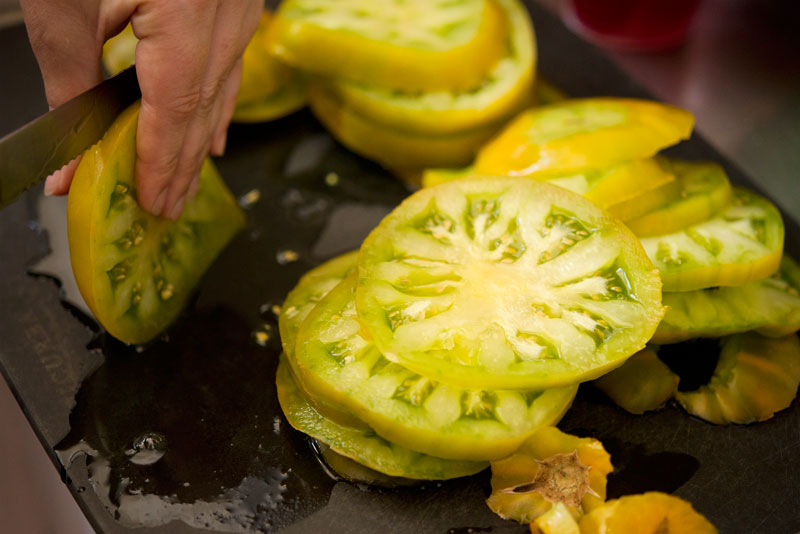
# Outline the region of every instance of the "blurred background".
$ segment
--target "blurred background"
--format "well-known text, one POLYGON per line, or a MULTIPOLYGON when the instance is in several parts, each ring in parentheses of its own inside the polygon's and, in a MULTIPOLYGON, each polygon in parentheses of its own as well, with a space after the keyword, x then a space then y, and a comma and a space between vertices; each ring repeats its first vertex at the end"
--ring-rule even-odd
MULTIPOLYGON (((697 129, 720 151, 752 177, 787 214, 800 221, 800 31, 800 4, 791 0, 684 0, 668 3, 676 10, 686 3, 691 23, 685 36, 649 45, 673 47, 657 52, 629 51, 633 46, 602 33, 619 31, 607 20, 610 13, 631 4, 633 0, 591 1, 590 5, 606 7, 599 11, 579 13, 582 2, 575 0, 536 0, 571 23, 570 27, 584 36, 618 48, 606 49, 609 56, 631 76, 659 99, 691 110, 697 118, 697 129)), ((12 533, 78 534, 92 531, 43 449, 4 380, 0 377, 0 531, 12 533)), ((18 30, 23 20, 16 0, 0 0, 0 32, 18 30)), ((32 79, 24 82, 41 93, 41 80, 32 79)), ((0 62, 10 61, 0 48, 0 62)), ((547 42, 539 42, 539 47, 547 47, 547 42)))

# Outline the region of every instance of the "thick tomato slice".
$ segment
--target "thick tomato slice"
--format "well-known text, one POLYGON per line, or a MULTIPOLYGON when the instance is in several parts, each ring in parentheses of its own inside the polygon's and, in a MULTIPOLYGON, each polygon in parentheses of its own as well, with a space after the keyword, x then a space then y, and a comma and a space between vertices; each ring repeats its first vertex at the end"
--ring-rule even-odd
POLYGON ((359 283, 356 302, 361 323, 386 357, 432 379, 466 387, 538 389, 581 382, 597 377, 645 346, 662 316, 660 278, 635 237, 624 225, 579 195, 532 179, 507 177, 478 177, 450 182, 415 193, 394 210, 364 241, 359 261, 359 283))
POLYGON ((310 106, 315 115, 339 141, 353 151, 394 171, 416 170, 429 167, 456 167, 466 165, 472 160, 481 146, 499 130, 502 124, 496 123, 485 125, 475 129, 443 135, 413 133, 395 130, 364 116, 342 102, 322 85, 312 87, 310 94, 310 106))
POLYGON ((693 116, 687 111, 657 102, 617 98, 589 98, 566 100, 545 106, 531 109, 521 114, 479 152, 475 165, 476 172, 486 174, 519 175, 556 174, 611 166, 626 161, 650 157, 659 150, 689 137, 693 126, 693 116))
POLYGON ((319 302, 302 324, 298 333, 295 353, 299 384, 304 389, 341 406, 369 424, 381 437, 410 449, 445 458, 480 461, 500 458, 512 453, 532 432, 545 425, 555 424, 568 409, 577 390, 576 386, 553 388, 544 391, 469 389, 449 386, 389 361, 373 344, 363 337, 354 301, 357 278, 354 272, 319 302))
MULTIPOLYGON (((341 282, 349 274, 356 269, 358 252, 354 251, 332 259, 306 273, 299 281, 297 285, 288 295, 281 308, 279 319, 279 331, 286 360, 295 376, 299 375, 295 357, 295 346, 299 327, 311 311, 323 297, 341 282)), ((300 381, 298 385, 303 391, 303 395, 322 416, 338 424, 356 428, 367 428, 366 424, 348 411, 320 396, 309 392, 300 381)))
POLYGON ((528 12, 519 0, 496 0, 509 24, 509 34, 506 40, 508 52, 487 72, 481 82, 463 91, 406 92, 391 88, 368 86, 336 79, 326 81, 328 89, 347 106, 362 115, 389 128, 410 133, 444 135, 472 129, 502 120, 506 120, 533 103, 536 59, 536 47, 533 29, 528 12))
POLYGON ((506 52, 507 23, 502 11, 494 0, 467 0, 456 2, 445 0, 390 0, 379 2, 371 0, 288 0, 282 2, 268 33, 271 52, 280 59, 303 70, 373 86, 415 91, 438 91, 467 90, 480 84, 486 74, 506 52))
POLYGON ((245 224, 244 215, 209 159, 203 164, 197 196, 186 204, 180 220, 172 221, 151 215, 140 208, 136 200, 134 165, 135 161, 135 137, 139 107, 138 102, 121 114, 99 143, 84 153, 70 189, 67 212, 68 234, 72 267, 81 294, 96 318, 111 335, 127 343, 141 343, 151 340, 167 327, 178 315, 203 273, 228 242, 245 224))
POLYGON ((288 421, 296 429, 323 442, 337 452, 383 474, 395 477, 436 480, 455 478, 476 473, 484 469, 489 465, 485 462, 476 462, 441 459, 407 449, 377 436, 373 429, 366 428, 358 429, 341 425, 322 416, 308 402, 296 384, 287 361, 283 357, 279 364, 276 377, 276 383, 279 402, 288 421))
POLYGON ((685 292, 671 292, 663 294, 663 303, 668 308, 651 341, 660 344, 674 343, 698 337, 717 337, 756 329, 765 336, 780 337, 796 332, 800 329, 800 267, 788 256, 784 254, 779 270, 771 276, 742 286, 712 288, 685 292))
POLYGON ((732 197, 732 189, 726 173, 718 164, 710 162, 695 162, 661 159, 662 164, 673 171, 679 185, 679 194, 673 199, 634 219, 625 221, 627 225, 637 236, 644 237, 675 232, 709 219, 728 205, 732 197))
POLYGON ((641 242, 648 255, 660 272, 665 292, 680 291, 689 291, 711 287, 743 285, 769 276, 778 269, 782 255, 784 236, 784 227, 780 213, 772 203, 756 194, 736 187, 731 204, 715 217, 680 231, 668 234, 641 238, 641 242))

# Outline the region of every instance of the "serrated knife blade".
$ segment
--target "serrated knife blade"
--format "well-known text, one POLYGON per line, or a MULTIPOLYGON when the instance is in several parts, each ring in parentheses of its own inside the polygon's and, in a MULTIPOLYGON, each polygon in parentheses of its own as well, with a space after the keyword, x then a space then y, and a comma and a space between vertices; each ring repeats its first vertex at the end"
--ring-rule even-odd
POLYGON ((118 115, 141 96, 134 66, 133 66, 34 120, 0 139, 0 209, 18 199, 25 191, 74 159, 99 140, 118 115))

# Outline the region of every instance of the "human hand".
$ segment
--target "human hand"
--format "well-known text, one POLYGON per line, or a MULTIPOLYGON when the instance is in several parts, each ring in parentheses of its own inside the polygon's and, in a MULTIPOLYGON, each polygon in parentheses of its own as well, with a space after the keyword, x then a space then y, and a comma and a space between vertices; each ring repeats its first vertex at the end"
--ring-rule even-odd
MULTIPOLYGON (((137 155, 136 168, 138 199, 141 206, 152 213, 174 219, 181 214, 185 200, 196 192, 202 160, 209 152, 219 156, 224 152, 228 125, 232 116, 241 77, 241 56, 256 28, 264 5, 260 0, 32 0, 21 0, 29 37, 42 72, 48 104, 55 108, 102 81, 100 61, 104 41, 119 32, 130 22, 139 41, 136 50, 136 69, 142 93, 142 102, 137 131, 137 155)), ((77 161, 49 176, 45 185, 46 194, 67 194, 77 161)))

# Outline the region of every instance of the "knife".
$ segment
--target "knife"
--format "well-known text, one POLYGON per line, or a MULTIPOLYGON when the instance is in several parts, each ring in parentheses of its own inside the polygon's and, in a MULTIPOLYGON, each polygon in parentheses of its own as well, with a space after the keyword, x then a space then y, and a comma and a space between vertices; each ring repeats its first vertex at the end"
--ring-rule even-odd
POLYGON ((24 126, 0 139, 0 209, 15 201, 22 193, 74 159, 99 140, 121 112, 141 96, 136 74, 135 67, 131 67, 43 115, 24 126))

